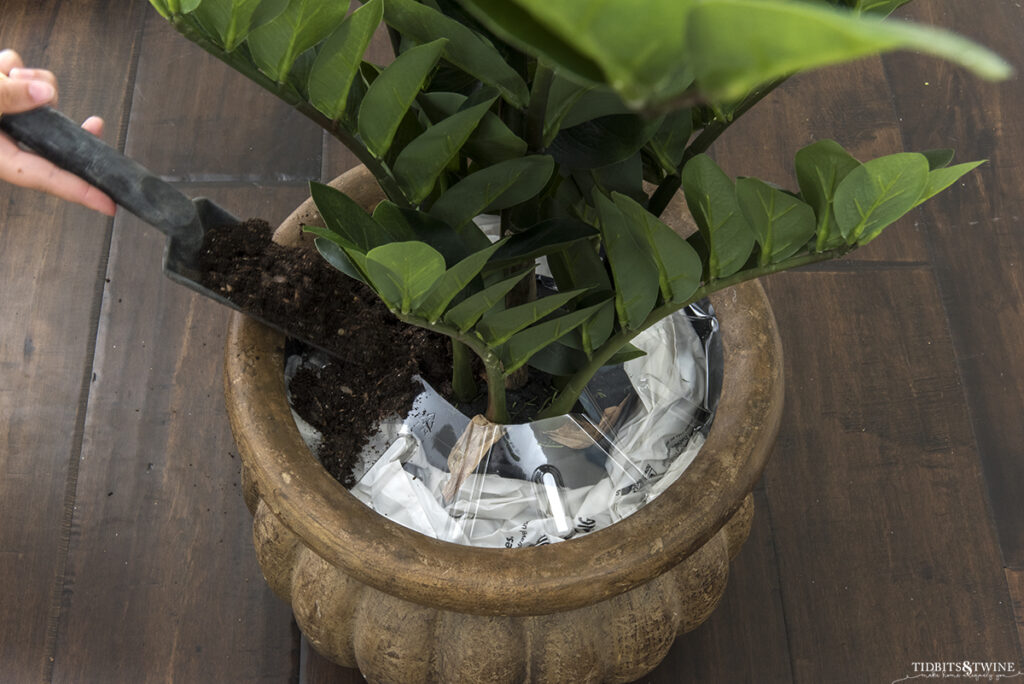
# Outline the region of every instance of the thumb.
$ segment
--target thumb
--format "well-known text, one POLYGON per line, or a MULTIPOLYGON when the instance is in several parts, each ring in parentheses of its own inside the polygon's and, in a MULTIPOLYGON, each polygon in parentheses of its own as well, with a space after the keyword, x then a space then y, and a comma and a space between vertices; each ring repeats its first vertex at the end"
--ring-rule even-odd
POLYGON ((56 91, 53 85, 44 81, 36 80, 26 81, 14 80, 0 75, 0 114, 7 113, 18 113, 38 107, 52 101, 56 95, 56 91))

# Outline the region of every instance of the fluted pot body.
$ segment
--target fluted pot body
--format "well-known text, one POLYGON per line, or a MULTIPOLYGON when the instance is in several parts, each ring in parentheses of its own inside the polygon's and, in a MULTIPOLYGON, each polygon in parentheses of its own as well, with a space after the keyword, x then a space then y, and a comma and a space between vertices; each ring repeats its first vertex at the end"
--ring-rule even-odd
MULTIPOLYGON (((297 623, 315 649, 339 664, 359 668, 370 682, 628 682, 656 668, 678 635, 695 628, 709 616, 725 589, 729 563, 749 533, 753 510, 750 492, 759 477, 778 430, 783 393, 781 348, 770 307, 761 286, 748 282, 711 298, 719 317, 725 357, 725 376, 717 417, 704 448, 680 479, 638 512, 608 528, 562 543, 519 549, 472 548, 431 539, 385 519, 354 498, 323 469, 297 432, 285 397, 281 335, 238 314, 232 317, 226 349, 225 387, 232 430, 241 455, 244 492, 254 519, 254 542, 262 571, 274 592, 291 603, 297 623)), ((357 168, 332 183, 369 209, 382 197, 366 170, 357 168)), ((305 203, 279 228, 274 240, 291 244, 299 238, 299 225, 318 222, 312 202, 305 203)))

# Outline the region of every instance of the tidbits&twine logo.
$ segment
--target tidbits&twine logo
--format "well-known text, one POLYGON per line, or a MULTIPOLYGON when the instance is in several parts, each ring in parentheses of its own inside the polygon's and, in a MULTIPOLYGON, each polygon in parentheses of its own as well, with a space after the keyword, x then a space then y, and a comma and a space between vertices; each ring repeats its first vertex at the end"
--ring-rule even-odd
POLYGON ((962 679, 968 679, 978 681, 993 681, 1017 678, 1024 679, 1024 673, 1014 662, 986 661, 964 661, 923 661, 911 663, 912 667, 911 673, 904 677, 893 681, 893 683, 925 678, 962 679))

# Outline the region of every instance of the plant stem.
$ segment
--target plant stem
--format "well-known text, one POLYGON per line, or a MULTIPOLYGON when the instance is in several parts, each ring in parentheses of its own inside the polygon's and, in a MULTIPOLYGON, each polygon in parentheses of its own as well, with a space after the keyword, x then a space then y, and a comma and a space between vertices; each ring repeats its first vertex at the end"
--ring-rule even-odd
POLYGON ((390 199, 400 206, 409 207, 410 203, 389 173, 354 134, 343 127, 339 122, 329 119, 299 95, 297 91, 283 83, 278 83, 260 71, 244 54, 237 52, 228 53, 209 40, 203 32, 194 25, 189 18, 176 13, 173 17, 173 23, 178 31, 207 52, 233 68, 296 109, 341 142, 367 167, 390 199))
POLYGON ((785 81, 785 77, 770 82, 752 92, 738 104, 727 119, 719 118, 707 125, 686 149, 676 173, 668 176, 663 180, 649 200, 647 208, 650 213, 656 216, 660 216, 681 186, 681 173, 687 162, 694 157, 706 151, 730 125, 785 81))
POLYGON ((595 351, 586 366, 575 373, 549 406, 539 414, 538 419, 553 417, 569 413, 575 405, 580 395, 595 373, 610 360, 619 349, 642 332, 667 316, 712 293, 743 282, 786 270, 843 256, 856 246, 844 246, 824 252, 807 252, 796 255, 778 263, 746 269, 728 277, 714 280, 697 289, 695 293, 682 304, 666 303, 654 309, 636 330, 621 330, 611 337, 595 351))
POLYGON ((452 339, 452 354, 453 358, 452 377, 453 392, 458 400, 464 402, 469 402, 476 396, 477 388, 472 369, 472 352, 465 344, 452 339))

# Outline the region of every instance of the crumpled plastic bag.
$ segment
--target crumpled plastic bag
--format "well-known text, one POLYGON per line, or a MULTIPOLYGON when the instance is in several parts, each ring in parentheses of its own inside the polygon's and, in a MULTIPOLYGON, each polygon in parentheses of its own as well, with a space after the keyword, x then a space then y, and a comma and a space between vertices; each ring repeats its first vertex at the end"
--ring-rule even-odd
MULTIPOLYGON (((438 539, 473 546, 513 548, 559 542, 609 526, 639 509, 669 487, 693 461, 705 439, 697 427, 707 391, 705 350, 686 313, 680 312, 659 322, 632 341, 648 354, 622 365, 637 398, 630 415, 610 432, 587 416, 573 414, 522 425, 501 426, 500 439, 495 439, 494 427, 461 414, 426 384, 407 418, 385 421, 372 441, 379 448, 363 450, 364 455, 381 453, 380 445, 390 445, 376 461, 368 464, 351 493, 378 513, 413 530, 438 539), (450 452, 460 440, 488 446, 478 465, 453 492, 447 463, 450 452), (485 435, 473 435, 472 430, 491 430, 485 435)), ((314 445, 316 436, 303 432, 314 445)))

